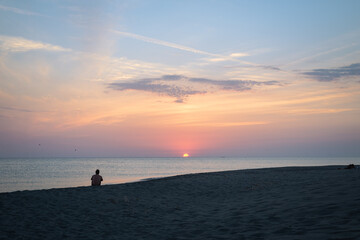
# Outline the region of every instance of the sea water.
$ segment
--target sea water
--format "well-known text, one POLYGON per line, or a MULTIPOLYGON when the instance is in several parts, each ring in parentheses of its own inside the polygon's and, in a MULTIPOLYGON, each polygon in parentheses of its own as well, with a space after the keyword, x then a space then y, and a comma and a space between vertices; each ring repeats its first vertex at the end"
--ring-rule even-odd
POLYGON ((31 190, 86 186, 90 186, 90 178, 94 174, 96 169, 100 169, 100 174, 104 179, 103 184, 114 184, 138 181, 147 179, 178 175, 194 173, 210 172, 232 170, 276 167, 295 166, 312 166, 335 165, 359 164, 359 158, 248 158, 230 157, 196 158, 189 158, 41 158, 19 159, 0 159, 0 192, 8 192, 22 190, 31 190))

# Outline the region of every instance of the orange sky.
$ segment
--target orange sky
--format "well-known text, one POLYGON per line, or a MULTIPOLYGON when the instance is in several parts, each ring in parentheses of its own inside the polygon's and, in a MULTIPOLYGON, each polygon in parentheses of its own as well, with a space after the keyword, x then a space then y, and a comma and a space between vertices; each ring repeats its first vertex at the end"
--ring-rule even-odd
POLYGON ((215 1, 210 4, 190 3, 179 6, 175 3, 162 4, 161 9, 141 1, 127 5, 116 3, 95 3, 91 5, 81 1, 63 7, 56 3, 27 5, 20 1, 0 6, 0 20, 3 24, 0 35, 0 157, 95 156, 103 157, 142 156, 181 156, 185 153, 195 156, 360 156, 360 83, 360 53, 358 20, 357 1, 346 6, 335 2, 324 7, 315 2, 310 8, 300 5, 295 8, 289 3, 275 4, 270 11, 257 3, 215 1), (308 11, 307 19, 314 23, 309 27, 304 21, 303 11, 308 11), (322 7, 322 17, 311 10, 322 7), (333 13, 341 11, 347 14, 347 19, 333 13), (186 14, 187 19, 178 19, 181 13, 186 14), (336 20, 337 24, 331 26, 327 22, 336 20), (263 19, 272 11, 272 18, 263 19))

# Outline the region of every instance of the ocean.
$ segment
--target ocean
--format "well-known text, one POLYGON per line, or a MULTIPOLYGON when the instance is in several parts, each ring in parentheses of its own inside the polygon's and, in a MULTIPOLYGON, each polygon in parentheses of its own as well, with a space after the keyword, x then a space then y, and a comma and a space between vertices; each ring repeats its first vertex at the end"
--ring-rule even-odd
POLYGON ((229 157, 195 158, 189 158, 44 158, 16 159, 6 158, 0 159, 0 172, 1 176, 0 185, 0 192, 9 192, 23 190, 34 190, 86 186, 90 186, 90 178, 94 174, 96 169, 100 169, 100 174, 104 179, 103 184, 116 184, 184 174, 244 169, 279 167, 292 166, 313 166, 336 165, 347 165, 351 163, 359 164, 359 158, 251 158, 229 157))

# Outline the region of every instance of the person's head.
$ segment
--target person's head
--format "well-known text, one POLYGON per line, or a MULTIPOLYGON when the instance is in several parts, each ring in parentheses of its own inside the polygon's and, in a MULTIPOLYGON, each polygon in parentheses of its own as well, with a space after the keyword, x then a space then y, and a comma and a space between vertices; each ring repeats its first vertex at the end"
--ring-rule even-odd
POLYGON ((99 174, 100 171, 98 169, 94 172, 97 174, 99 174))

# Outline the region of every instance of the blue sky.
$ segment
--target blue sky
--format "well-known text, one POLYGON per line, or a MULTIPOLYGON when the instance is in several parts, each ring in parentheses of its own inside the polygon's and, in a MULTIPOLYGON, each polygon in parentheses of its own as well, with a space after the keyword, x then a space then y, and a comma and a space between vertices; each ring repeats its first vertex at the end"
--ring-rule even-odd
MULTIPOLYGON (((115 55, 147 60, 151 57, 155 57, 155 61, 162 62, 168 60, 172 50, 159 46, 152 46, 148 43, 127 38, 118 37, 109 30, 114 30, 136 34, 169 42, 220 55, 236 52, 257 53, 262 56, 250 56, 246 59, 268 62, 275 58, 295 59, 312 50, 319 52, 341 47, 348 48, 341 50, 359 49, 354 37, 359 35, 358 25, 360 20, 358 14, 360 3, 356 1, 222 1, 50 1, 2 1, 1 15, 2 19, 1 29, 3 35, 19 36, 35 40, 47 42, 67 48, 92 51, 103 51, 117 44, 116 51, 111 53, 115 55), (132 49, 138 47, 138 52, 132 49)), ((180 60, 186 61, 196 58, 185 52, 180 60)), ((173 58, 174 64, 178 64, 179 58, 173 58)))
POLYGON ((178 156, 186 152, 199 156, 211 155, 254 156, 303 156, 358 156, 360 140, 359 108, 360 74, 360 1, 352 1, 127 1, 0 1, 0 108, 1 134, 0 145, 3 156, 72 156, 74 147, 82 149, 75 154, 83 156, 178 156), (47 142, 41 151, 34 142, 47 142))

